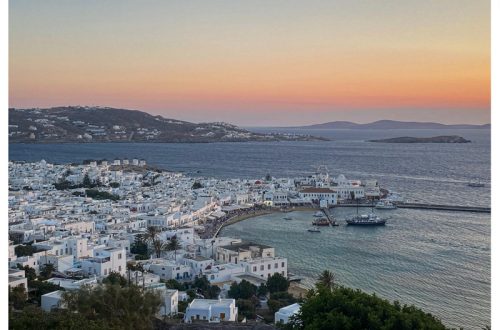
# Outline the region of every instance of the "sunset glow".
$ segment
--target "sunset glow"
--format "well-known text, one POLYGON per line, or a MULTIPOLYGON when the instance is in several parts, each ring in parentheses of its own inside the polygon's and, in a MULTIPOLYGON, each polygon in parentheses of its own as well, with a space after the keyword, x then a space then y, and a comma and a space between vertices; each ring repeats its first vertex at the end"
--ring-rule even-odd
POLYGON ((43 107, 63 105, 98 105, 138 109, 169 117, 199 122, 222 120, 242 125, 293 125, 338 120, 365 122, 379 119, 430 120, 448 123, 486 123, 490 121, 490 1, 477 0, 435 1, 118 1, 25 1, 10 1, 10 107, 43 107))

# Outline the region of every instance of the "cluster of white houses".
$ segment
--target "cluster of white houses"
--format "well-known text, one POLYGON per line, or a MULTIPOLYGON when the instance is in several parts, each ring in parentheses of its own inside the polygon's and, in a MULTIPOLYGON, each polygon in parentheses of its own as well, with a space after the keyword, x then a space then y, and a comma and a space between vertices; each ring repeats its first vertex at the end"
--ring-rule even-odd
MULTIPOLYGON (((276 207, 314 203, 326 206, 336 205, 341 199, 362 198, 377 198, 381 194, 376 181, 347 180, 343 175, 331 179, 327 176, 311 176, 306 178, 261 180, 197 178, 176 173, 149 169, 145 162, 137 160, 92 161, 85 165, 55 165, 43 161, 35 163, 9 163, 9 287, 28 286, 25 274, 19 267, 29 266, 38 273, 46 263, 53 265, 57 277, 49 280, 67 290, 77 289, 83 285, 96 285, 113 272, 121 274, 146 288, 160 292, 163 302, 159 315, 177 314, 179 300, 187 300, 187 293, 168 289, 161 280, 193 281, 196 276, 204 276, 213 284, 227 290, 231 283, 246 280, 258 286, 275 273, 288 277, 288 259, 276 255, 273 247, 227 237, 199 238, 204 226, 226 216, 226 211, 261 204, 276 207), (144 272, 132 271, 127 267, 127 262, 136 262, 131 249, 138 236, 152 226, 161 230, 157 238, 167 243, 174 235, 181 245, 177 251, 161 253, 159 258, 154 252, 145 260, 141 260, 144 272), (16 245, 30 243, 37 251, 28 256, 16 256, 15 249, 16 245), (89 197, 89 188, 81 185, 90 181, 94 190, 98 190, 104 198, 89 197)), ((195 299, 189 304, 184 317, 185 321, 202 320, 213 322, 237 320, 238 310, 233 299, 195 299)), ((63 307, 60 290, 42 296, 42 308, 46 310, 63 307)), ((282 311, 280 315, 297 311, 291 307, 282 311)))

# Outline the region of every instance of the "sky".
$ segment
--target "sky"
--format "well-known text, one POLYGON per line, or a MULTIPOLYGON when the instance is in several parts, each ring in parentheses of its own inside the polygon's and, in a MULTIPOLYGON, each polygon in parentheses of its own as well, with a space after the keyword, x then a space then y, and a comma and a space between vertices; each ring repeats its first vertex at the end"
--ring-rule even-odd
POLYGON ((167 117, 196 122, 224 121, 244 126, 287 126, 346 120, 364 123, 382 119, 480 124, 490 122, 490 2, 483 0, 387 0, 371 1, 351 0, 305 1, 285 0, 207 1, 51 0, 10 0, 9 5, 9 106, 19 108, 44 107, 67 105, 97 105, 141 110, 167 117))

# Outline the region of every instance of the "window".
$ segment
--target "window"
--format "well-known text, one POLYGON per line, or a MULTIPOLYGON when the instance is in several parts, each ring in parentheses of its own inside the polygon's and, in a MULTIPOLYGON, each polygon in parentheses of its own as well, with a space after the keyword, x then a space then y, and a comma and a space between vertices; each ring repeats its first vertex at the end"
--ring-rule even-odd
POLYGON ((271 269, 271 264, 268 264, 268 270, 271 269))
POLYGON ((264 269, 264 265, 261 265, 260 270, 263 271, 264 269))
POLYGON ((120 252, 118 255, 118 259, 122 259, 122 255, 120 252))
POLYGON ((282 267, 285 267, 285 262, 282 262, 282 267))
POLYGON ((253 268, 254 273, 255 272, 257 271, 257 267, 255 265, 253 268))
POLYGON ((275 268, 278 268, 278 263, 275 263, 275 268))
POLYGON ((118 267, 119 272, 121 272, 121 266, 118 267))

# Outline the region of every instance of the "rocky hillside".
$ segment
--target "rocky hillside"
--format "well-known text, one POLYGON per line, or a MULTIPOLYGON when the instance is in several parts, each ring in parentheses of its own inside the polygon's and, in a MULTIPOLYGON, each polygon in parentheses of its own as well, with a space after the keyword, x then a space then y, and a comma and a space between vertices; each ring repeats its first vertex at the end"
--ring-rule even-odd
POLYGON ((256 141, 295 141, 326 140, 307 135, 273 134, 261 134, 250 132, 233 125, 221 122, 215 123, 203 123, 199 124, 156 116, 141 111, 100 107, 76 107, 71 106, 45 109, 9 109, 9 143, 28 143, 123 142, 233 142, 256 141))

